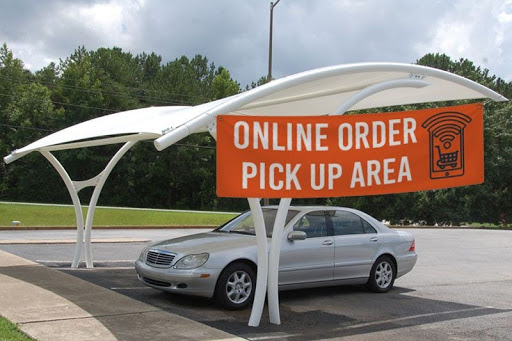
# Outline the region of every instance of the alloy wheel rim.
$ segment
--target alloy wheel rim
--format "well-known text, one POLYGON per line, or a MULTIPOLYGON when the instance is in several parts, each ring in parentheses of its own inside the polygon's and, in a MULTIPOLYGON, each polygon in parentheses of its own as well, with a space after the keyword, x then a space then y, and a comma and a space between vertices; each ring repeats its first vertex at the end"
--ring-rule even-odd
POLYGON ((375 276, 376 282, 379 287, 383 289, 387 288, 390 284, 392 280, 393 276, 393 270, 391 266, 388 262, 381 262, 377 267, 375 276))
POLYGON ((251 278, 247 272, 239 270, 232 273, 227 282, 226 286, 226 290, 227 296, 232 303, 239 304, 244 302, 250 297, 252 290, 252 282, 251 278))

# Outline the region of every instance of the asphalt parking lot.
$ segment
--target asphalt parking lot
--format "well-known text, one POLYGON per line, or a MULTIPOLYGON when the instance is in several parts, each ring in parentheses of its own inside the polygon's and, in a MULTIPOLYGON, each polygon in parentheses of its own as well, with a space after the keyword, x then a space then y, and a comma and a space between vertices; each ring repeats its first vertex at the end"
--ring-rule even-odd
MULTIPOLYGON (((260 328, 247 327, 250 310, 233 312, 223 310, 205 299, 167 294, 141 285, 137 280, 131 263, 145 244, 141 242, 115 244, 111 243, 93 244, 96 269, 69 269, 73 248, 73 244, 0 245, 0 249, 40 263, 169 312, 176 314, 250 340, 265 340, 276 339, 303 340, 339 338, 358 340, 390 339, 403 340, 419 339, 426 340, 512 340, 512 231, 418 229, 410 231, 415 235, 418 263, 413 271, 395 282, 395 288, 387 294, 374 294, 361 287, 351 286, 289 291, 280 293, 280 308, 282 325, 271 325, 265 312, 260 328)), ((143 234, 149 240, 160 239, 166 234, 151 235, 149 230, 143 234)), ((124 237, 138 232, 120 231, 124 237)), ((102 233, 94 231, 93 237, 102 233)), ((6 235, 1 232, 0 239, 6 235)))

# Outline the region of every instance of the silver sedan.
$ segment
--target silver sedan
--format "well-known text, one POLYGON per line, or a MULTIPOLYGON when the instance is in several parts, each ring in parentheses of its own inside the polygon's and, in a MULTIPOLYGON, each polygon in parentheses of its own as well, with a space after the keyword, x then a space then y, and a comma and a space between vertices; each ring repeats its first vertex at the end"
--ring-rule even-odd
MULTIPOLYGON (((314 207, 291 207, 288 212, 282 241, 279 268, 279 290, 350 284, 365 284, 371 291, 386 292, 392 288, 395 279, 411 271, 416 262, 415 243, 413 236, 407 232, 392 230, 370 216, 360 211, 347 208, 318 206, 314 207)), ((257 260, 256 238, 253 219, 250 211, 240 215, 213 231, 163 241, 146 247, 141 253, 135 265, 138 277, 144 284, 167 292, 215 298, 223 307, 230 309, 243 309, 251 303, 254 295, 257 260)), ((263 207, 269 245, 277 207, 263 207)))

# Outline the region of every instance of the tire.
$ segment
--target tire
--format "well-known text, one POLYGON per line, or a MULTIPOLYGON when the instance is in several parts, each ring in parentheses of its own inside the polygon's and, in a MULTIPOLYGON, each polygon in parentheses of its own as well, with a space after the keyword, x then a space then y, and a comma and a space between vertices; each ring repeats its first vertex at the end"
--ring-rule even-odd
POLYGON ((256 277, 253 269, 248 265, 241 262, 231 264, 225 268, 219 277, 216 287, 215 296, 216 301, 225 308, 229 310, 240 310, 245 308, 251 304, 254 298, 255 286, 256 284, 255 279, 256 277))
POLYGON ((384 293, 389 291, 393 287, 394 281, 396 277, 396 268, 395 264, 392 259, 388 256, 380 256, 376 261, 372 267, 370 274, 370 278, 368 279, 367 286, 371 291, 380 293, 384 293))

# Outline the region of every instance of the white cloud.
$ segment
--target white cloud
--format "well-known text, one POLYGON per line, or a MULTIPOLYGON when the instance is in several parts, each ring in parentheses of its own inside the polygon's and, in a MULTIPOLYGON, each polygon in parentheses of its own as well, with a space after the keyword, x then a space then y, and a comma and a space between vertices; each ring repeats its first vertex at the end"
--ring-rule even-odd
POLYGON ((502 78, 510 79, 512 75, 509 67, 512 63, 511 54, 505 52, 512 43, 512 21, 506 20, 511 14, 512 1, 505 2, 496 0, 484 0, 476 2, 465 0, 458 0, 452 9, 441 14, 438 21, 433 23, 432 35, 430 39, 417 44, 416 49, 420 55, 432 52, 444 53, 455 59, 466 58, 472 61, 477 65, 488 69, 502 78))
MULTIPOLYGON (((66 58, 79 46, 83 45, 88 49, 117 46, 133 53, 152 52, 162 55, 164 61, 174 60, 182 55, 192 57, 196 54, 205 55, 212 61, 229 69, 233 77, 244 86, 267 73, 268 49, 269 1, 254 0, 238 1, 229 0, 147 1, 97 0, 92 2, 83 0, 49 0, 44 2, 23 0, 5 4, 0 12, 0 42, 6 42, 16 55, 32 70, 37 70, 53 61, 66 58)), ((273 76, 279 77, 317 67, 350 62, 385 61, 412 63, 427 53, 436 52, 446 53, 453 58, 467 58, 508 81, 512 80, 512 0, 481 0, 431 1, 409 0, 383 1, 379 0, 335 1, 281 0, 274 10, 273 76)))

